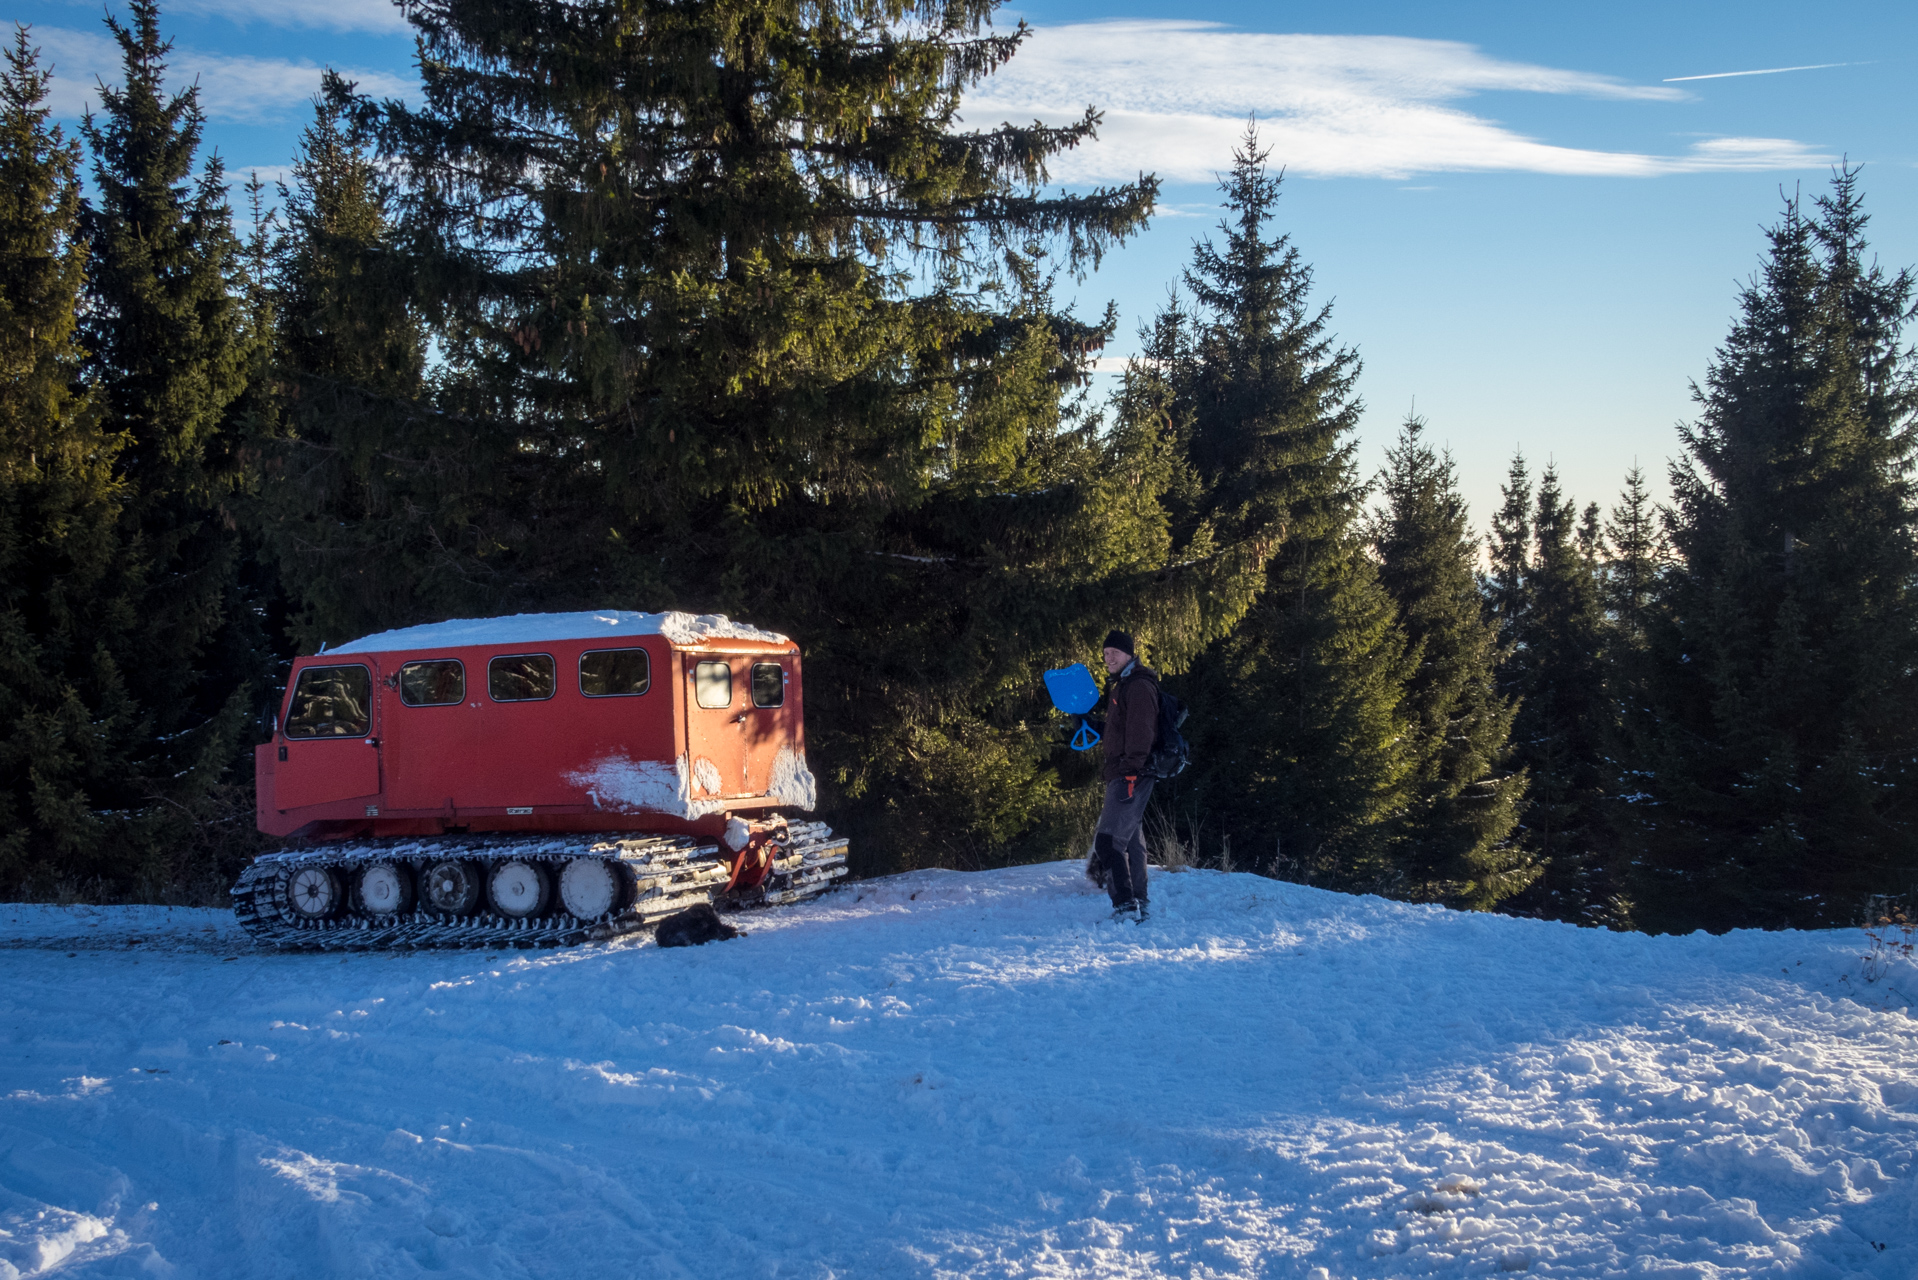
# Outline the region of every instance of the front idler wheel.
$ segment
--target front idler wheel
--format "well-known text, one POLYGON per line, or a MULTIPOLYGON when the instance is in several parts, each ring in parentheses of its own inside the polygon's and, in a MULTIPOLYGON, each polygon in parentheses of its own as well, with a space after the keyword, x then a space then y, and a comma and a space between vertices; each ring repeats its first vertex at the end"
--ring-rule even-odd
POLYGON ((305 866, 297 869, 288 881, 286 893, 289 906, 295 914, 305 919, 315 921, 329 918, 336 914, 342 905, 344 897, 339 876, 330 868, 322 866, 305 866))
POLYGON ((449 860, 434 864, 426 873, 421 892, 428 906, 434 911, 446 915, 460 916, 469 914, 477 907, 481 894, 481 880, 476 868, 469 863, 449 860))
POLYGON ((611 911, 618 905, 621 887, 616 870, 606 860, 592 857, 579 857, 566 862, 559 879, 560 903, 568 913, 583 921, 595 919, 611 911))
POLYGON ((505 863, 492 872, 488 880, 488 893, 493 906, 499 914, 511 919, 522 919, 541 915, 546 912, 552 896, 551 876, 545 867, 537 863, 516 860, 505 863))
POLYGON ((366 867, 360 874, 355 887, 360 909, 371 916, 388 916, 404 914, 412 910, 415 900, 415 886, 411 871, 402 864, 380 863, 366 867))

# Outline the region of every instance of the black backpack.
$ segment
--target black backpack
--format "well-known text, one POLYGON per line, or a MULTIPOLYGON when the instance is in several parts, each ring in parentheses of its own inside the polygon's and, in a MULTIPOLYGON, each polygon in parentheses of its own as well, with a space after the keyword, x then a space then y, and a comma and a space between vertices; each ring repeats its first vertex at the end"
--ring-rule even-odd
POLYGON ((1189 713, 1189 709, 1161 686, 1158 690, 1159 710, 1154 746, 1146 761, 1145 771, 1148 775, 1162 779, 1172 778, 1184 770, 1190 762, 1190 749, 1180 730, 1189 713))

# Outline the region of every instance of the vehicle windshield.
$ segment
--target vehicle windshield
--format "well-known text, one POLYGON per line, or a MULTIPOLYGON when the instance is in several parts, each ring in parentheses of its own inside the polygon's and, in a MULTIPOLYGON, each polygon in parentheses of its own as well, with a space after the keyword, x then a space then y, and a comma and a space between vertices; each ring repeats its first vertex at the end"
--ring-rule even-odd
POLYGON ((339 737, 363 737, 370 731, 370 673, 364 665, 309 667, 301 672, 289 705, 284 731, 288 738, 339 737))

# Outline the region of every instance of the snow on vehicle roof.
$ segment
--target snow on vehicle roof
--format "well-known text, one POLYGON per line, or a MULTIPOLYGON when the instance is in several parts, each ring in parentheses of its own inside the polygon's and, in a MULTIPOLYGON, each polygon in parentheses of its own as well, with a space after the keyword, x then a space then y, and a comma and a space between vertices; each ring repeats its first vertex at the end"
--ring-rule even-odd
POLYGON ((692 645, 714 640, 750 640, 787 644, 788 636, 729 620, 725 615, 694 615, 683 612, 650 613, 608 609, 582 612, 522 614, 495 618, 451 620, 385 631, 322 650, 327 654, 381 652, 470 646, 534 644, 553 641, 613 639, 661 634, 677 645, 692 645))

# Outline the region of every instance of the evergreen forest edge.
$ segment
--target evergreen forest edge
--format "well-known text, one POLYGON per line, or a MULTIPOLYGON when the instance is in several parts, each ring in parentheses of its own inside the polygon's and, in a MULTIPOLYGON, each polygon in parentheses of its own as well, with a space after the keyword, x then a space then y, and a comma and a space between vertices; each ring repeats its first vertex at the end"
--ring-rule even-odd
POLYGON ((1083 272, 1145 223, 1157 181, 1046 196, 1046 160, 1095 133, 1096 112, 1071 125, 961 129, 960 94, 1014 55, 1025 30, 993 31, 994 0, 870 7, 727 0, 703 7, 431 1, 409 5, 425 83, 417 105, 369 99, 331 75, 286 186, 247 185, 238 226, 219 159, 203 156, 197 89, 169 87, 158 6, 139 0, 110 22, 125 74, 69 139, 44 105, 51 74, 17 28, 0 99, 0 892, 43 899, 214 902, 256 852, 250 768, 293 652, 441 617, 604 607, 727 613, 798 637, 808 656, 808 735, 825 818, 850 835, 860 872, 1002 865, 1082 852, 1097 805, 1095 758, 1071 751, 1036 677, 1128 623, 1190 707, 1194 766, 1155 796, 1154 839, 1175 859, 1405 899, 1639 930, 1835 926, 1918 884, 1918 562, 1910 478, 1918 393, 1912 274, 1872 259, 1855 168, 1808 204, 1789 199, 1702 383, 1662 507, 1636 467, 1608 510, 1516 457, 1486 538, 1474 533, 1450 460, 1409 416, 1376 478, 1356 468, 1358 353, 1337 343, 1299 248, 1274 230, 1281 185, 1251 128, 1222 187, 1227 216, 1194 255, 1108 403, 1091 400, 1088 369, 1115 329, 1054 302, 1057 274, 1083 272))

